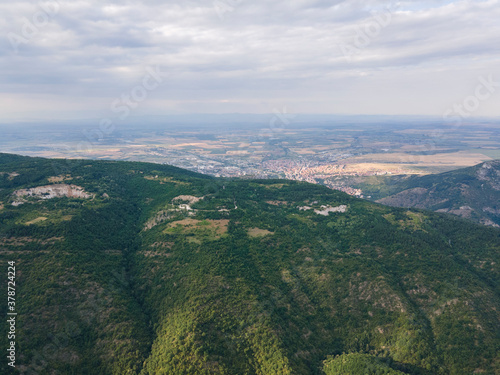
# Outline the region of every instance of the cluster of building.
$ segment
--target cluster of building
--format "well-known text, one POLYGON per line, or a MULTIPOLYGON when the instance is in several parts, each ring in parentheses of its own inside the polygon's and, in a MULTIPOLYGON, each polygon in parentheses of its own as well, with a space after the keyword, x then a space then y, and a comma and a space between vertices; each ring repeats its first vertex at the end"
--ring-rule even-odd
POLYGON ((163 152, 162 155, 166 163, 197 172, 212 175, 216 177, 257 178, 261 179, 272 178, 280 178, 307 182, 317 184, 322 184, 332 189, 339 190, 354 196, 363 197, 363 192, 359 189, 341 184, 332 178, 347 176, 368 176, 390 174, 394 171, 367 168, 363 169, 340 163, 339 161, 353 155, 351 154, 330 154, 326 161, 323 153, 321 158, 314 154, 301 156, 299 159, 275 158, 270 157, 266 160, 248 156, 242 157, 241 155, 199 154, 178 149, 172 152, 163 152))

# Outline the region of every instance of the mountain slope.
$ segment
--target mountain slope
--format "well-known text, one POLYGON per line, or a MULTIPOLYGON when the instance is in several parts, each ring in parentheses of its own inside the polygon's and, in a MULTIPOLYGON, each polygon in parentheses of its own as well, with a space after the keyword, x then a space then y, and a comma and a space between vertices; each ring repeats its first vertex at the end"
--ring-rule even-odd
POLYGON ((469 374, 475 371, 491 375, 499 371, 499 317, 500 305, 499 270, 500 231, 436 213, 387 207, 311 184, 279 180, 225 180, 211 178, 172 167, 142 163, 95 161, 57 161, 0 154, 0 258, 3 265, 15 260, 17 273, 18 351, 17 366, 26 373, 161 374, 339 374, 347 368, 364 373, 449 374, 469 374))
POLYGON ((399 207, 410 207, 430 209, 434 211, 454 214, 484 224, 492 226, 500 226, 500 161, 491 161, 472 167, 439 174, 419 177, 412 177, 406 180, 394 180, 390 182, 392 194, 376 201, 383 204, 399 207))

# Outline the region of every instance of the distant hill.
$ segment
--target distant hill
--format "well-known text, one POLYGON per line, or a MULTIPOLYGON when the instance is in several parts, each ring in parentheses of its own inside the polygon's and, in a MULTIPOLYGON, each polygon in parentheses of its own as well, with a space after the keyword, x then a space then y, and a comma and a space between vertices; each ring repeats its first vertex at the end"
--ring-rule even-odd
POLYGON ((489 226, 500 226, 500 160, 483 163, 475 166, 439 174, 416 177, 411 177, 405 180, 397 179, 387 182, 392 185, 389 190, 392 194, 376 201, 390 206, 424 208, 439 212, 451 213, 489 226))
MULTIPOLYGON (((133 162, 54 160, 0 154, 0 236, 1 292, 4 297, 0 313, 7 317, 8 262, 15 262, 16 361, 17 371, 10 371, 5 354, 0 361, 1 373, 50 374, 282 375, 387 374, 498 374, 500 370, 500 230, 430 211, 396 208, 354 198, 322 186, 287 180, 233 180, 212 178, 170 166, 133 162)), ((492 167, 477 167, 480 178, 489 178, 492 167)), ((6 339, 9 326, 3 320, 0 335, 6 339)))

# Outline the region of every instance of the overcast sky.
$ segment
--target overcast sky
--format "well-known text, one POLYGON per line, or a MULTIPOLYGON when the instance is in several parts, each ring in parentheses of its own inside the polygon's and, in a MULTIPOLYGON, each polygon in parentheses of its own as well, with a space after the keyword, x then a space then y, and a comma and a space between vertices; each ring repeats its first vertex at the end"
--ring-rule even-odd
POLYGON ((181 113, 269 113, 277 108, 296 113, 443 115, 458 105, 466 104, 466 115, 500 117, 500 0, 474 1, 384 1, 262 0, 96 1, 51 0, 44 2, 18 0, 14 2, 2 0, 0 4, 0 70, 0 121, 14 120, 181 113))

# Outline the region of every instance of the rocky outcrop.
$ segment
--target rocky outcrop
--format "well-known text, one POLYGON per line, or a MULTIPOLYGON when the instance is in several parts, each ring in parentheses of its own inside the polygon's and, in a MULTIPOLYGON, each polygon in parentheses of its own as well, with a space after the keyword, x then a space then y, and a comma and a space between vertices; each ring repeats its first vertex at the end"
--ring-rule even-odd
POLYGON ((81 187, 76 185, 60 184, 56 184, 52 185, 49 185, 26 189, 21 189, 14 192, 13 196, 17 199, 11 204, 15 206, 27 202, 25 198, 32 197, 38 199, 48 199, 64 197, 73 198, 88 199, 93 197, 93 195, 88 193, 81 187))
POLYGON ((496 160, 497 161, 486 162, 482 164, 481 168, 478 169, 476 173, 477 180, 488 182, 493 189, 500 191, 500 161, 496 160))
MULTIPOLYGON (((319 215, 328 216, 330 212, 339 212, 344 213, 348 210, 346 205, 342 205, 335 207, 323 205, 318 209, 314 209, 314 212, 319 215)), ((298 207, 300 211, 305 210, 310 210, 314 208, 307 206, 301 206, 303 207, 298 207)))

